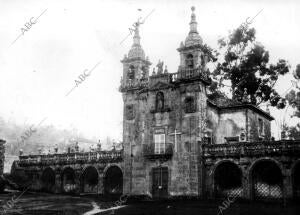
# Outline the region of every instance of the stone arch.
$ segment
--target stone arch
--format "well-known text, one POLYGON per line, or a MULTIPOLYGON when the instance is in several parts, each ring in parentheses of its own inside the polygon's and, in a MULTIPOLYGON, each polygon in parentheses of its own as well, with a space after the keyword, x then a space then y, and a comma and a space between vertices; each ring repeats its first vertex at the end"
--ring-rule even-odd
POLYGON ((84 168, 81 173, 80 180, 81 188, 81 192, 88 193, 97 193, 97 191, 99 180, 99 173, 96 167, 91 165, 84 168))
POLYGON ((104 174, 103 187, 104 185, 104 194, 109 195, 122 195, 123 191, 123 172, 120 166, 116 164, 111 164, 107 166, 106 166, 103 172, 104 174))
POLYGON ((61 173, 61 181, 62 191, 66 193, 72 193, 76 192, 77 188, 76 179, 76 174, 74 169, 70 167, 67 167, 63 169, 61 173))
POLYGON ((269 158, 262 158, 254 161, 251 165, 249 169, 249 178, 250 190, 252 199, 260 200, 261 199, 279 199, 283 198, 283 169, 281 164, 277 161, 273 159, 269 158))
POLYGON ((41 182, 42 190, 46 192, 53 192, 55 187, 56 179, 55 171, 50 167, 46 167, 48 168, 44 169, 41 175, 40 180, 41 182))
POLYGON ((226 159, 228 160, 223 160, 216 163, 216 164, 213 168, 212 176, 213 182, 214 193, 216 197, 230 196, 241 197, 243 193, 243 172, 239 165, 234 162, 235 161, 230 160, 226 159))
POLYGON ((292 179, 292 183, 293 197, 296 199, 300 199, 300 160, 297 160, 293 165, 291 171, 292 169, 291 175, 292 179))

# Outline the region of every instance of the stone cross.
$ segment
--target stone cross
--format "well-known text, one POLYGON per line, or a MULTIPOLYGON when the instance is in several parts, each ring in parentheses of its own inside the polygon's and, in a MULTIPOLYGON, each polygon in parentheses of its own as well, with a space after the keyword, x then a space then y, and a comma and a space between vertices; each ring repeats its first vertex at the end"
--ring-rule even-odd
POLYGON ((174 131, 174 133, 170 133, 169 135, 174 135, 174 139, 175 143, 174 142, 175 146, 175 152, 177 152, 177 135, 181 135, 182 133, 181 132, 177 132, 176 128, 174 131))

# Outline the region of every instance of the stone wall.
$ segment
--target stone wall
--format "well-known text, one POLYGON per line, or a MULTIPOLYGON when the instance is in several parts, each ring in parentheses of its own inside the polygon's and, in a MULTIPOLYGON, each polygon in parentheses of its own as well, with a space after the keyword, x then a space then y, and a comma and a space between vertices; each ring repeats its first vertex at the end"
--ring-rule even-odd
POLYGON ((259 139, 259 130, 258 132, 259 124, 259 119, 261 119, 263 120, 264 130, 263 139, 266 140, 270 140, 271 136, 271 122, 262 115, 255 112, 251 110, 247 110, 247 124, 249 132, 248 133, 248 141, 258 141, 259 139))

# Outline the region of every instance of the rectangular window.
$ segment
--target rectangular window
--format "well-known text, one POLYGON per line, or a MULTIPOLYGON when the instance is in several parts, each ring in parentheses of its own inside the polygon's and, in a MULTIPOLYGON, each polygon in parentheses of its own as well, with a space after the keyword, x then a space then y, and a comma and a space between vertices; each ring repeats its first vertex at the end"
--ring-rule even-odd
POLYGON ((155 146, 155 150, 154 153, 157 154, 164 154, 165 152, 165 134, 155 134, 154 137, 155 146))

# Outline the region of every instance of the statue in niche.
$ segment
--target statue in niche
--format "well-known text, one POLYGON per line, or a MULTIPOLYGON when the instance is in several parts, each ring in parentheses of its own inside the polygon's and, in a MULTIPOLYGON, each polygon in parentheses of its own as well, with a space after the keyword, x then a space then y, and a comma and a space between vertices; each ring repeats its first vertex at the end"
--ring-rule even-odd
POLYGON ((158 69, 157 74, 162 74, 163 70, 163 68, 164 62, 159 60, 158 64, 157 65, 157 71, 158 69))
POLYGON ((158 111, 162 111, 164 108, 164 96, 162 92, 158 92, 156 96, 156 110, 158 111))

